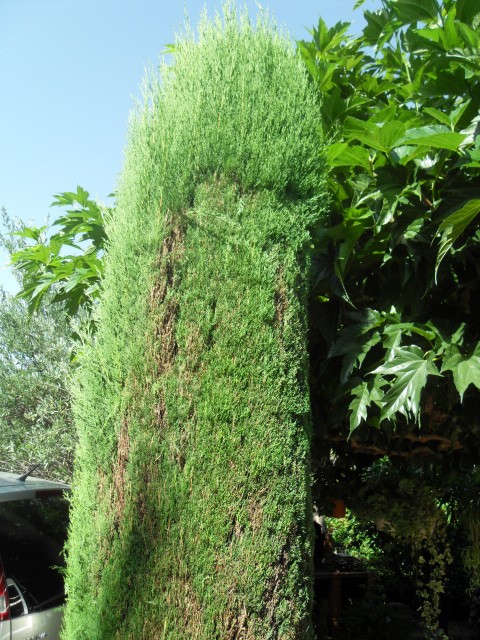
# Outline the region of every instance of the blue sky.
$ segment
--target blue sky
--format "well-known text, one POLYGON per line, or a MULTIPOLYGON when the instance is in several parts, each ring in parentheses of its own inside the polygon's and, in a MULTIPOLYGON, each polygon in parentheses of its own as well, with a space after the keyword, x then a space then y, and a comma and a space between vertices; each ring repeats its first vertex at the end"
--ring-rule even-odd
MULTIPOLYGON (((164 45, 173 42, 175 33, 179 32, 187 14, 191 23, 195 25, 204 6, 210 14, 221 6, 220 0, 189 0, 183 1, 165 0, 0 0, 0 83, 2 94, 0 101, 0 206, 5 207, 10 215, 38 225, 43 224, 48 214, 57 216, 61 211, 48 209, 54 194, 75 189, 78 184, 89 190, 92 196, 102 200, 113 191, 121 168, 129 116, 147 65, 157 65, 164 45)), ((295 39, 308 38, 307 30, 316 25, 320 16, 331 26, 339 20, 354 22, 353 31, 359 32, 363 24, 362 9, 353 12, 354 0, 262 0, 261 5, 270 9, 280 26, 285 27, 295 39)), ((0 253, 0 283, 12 291, 14 283, 9 271, 3 267, 7 258, 0 253)), ((381 0, 366 0, 364 8, 372 10, 379 8, 381 0)), ((250 0, 245 3, 251 15, 255 15, 257 2, 250 0)))

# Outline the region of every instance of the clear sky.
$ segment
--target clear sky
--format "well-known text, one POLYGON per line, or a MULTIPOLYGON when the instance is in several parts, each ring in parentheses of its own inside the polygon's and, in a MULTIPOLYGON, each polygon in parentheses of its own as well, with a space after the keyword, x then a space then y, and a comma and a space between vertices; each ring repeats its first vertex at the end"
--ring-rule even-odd
MULTIPOLYGON (((4 206, 10 215, 38 225, 43 224, 48 214, 57 216, 61 210, 48 210, 55 193, 75 190, 78 183, 102 201, 113 191, 121 168, 129 115, 147 66, 157 65, 164 45, 174 41, 174 34, 179 32, 187 14, 192 25, 196 24, 203 7, 211 14, 222 5, 219 0, 39 0, 0 0, 0 206, 4 206)), ((286 28, 294 39, 309 38, 307 30, 317 24, 321 15, 330 27, 339 20, 353 22, 353 31, 359 33, 363 24, 363 9, 378 10, 381 0, 366 0, 363 8, 353 12, 354 0, 261 0, 261 6, 269 8, 280 26, 286 28)), ((13 280, 5 268, 6 257, 0 253, 0 283, 8 289, 13 289, 13 280)), ((255 15, 258 2, 247 0, 250 15, 255 15)))

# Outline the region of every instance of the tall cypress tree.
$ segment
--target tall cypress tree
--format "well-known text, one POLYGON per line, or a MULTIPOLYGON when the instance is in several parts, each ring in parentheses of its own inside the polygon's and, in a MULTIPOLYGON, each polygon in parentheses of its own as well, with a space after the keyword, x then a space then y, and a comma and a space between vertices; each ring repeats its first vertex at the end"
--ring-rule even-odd
POLYGON ((311 638, 311 511, 309 488, 310 407, 308 377, 306 296, 308 292, 311 229, 319 223, 324 191, 324 166, 315 103, 302 64, 285 38, 263 18, 255 27, 231 8, 212 21, 202 20, 196 39, 189 33, 175 43, 173 64, 163 67, 160 79, 149 78, 145 102, 132 123, 116 213, 108 229, 110 241, 101 303, 97 312, 98 334, 85 348, 75 390, 75 409, 79 438, 68 556, 68 604, 63 638, 72 640, 122 638, 168 639, 311 638))

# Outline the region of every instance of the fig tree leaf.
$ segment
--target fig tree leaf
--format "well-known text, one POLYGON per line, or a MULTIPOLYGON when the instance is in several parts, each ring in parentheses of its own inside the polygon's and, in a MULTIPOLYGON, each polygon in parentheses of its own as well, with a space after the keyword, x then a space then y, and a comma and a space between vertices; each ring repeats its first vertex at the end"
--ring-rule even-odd
POLYGON ((459 146, 466 138, 466 134, 457 133, 452 131, 446 126, 439 124, 414 128, 407 131, 404 136, 397 140, 395 146, 410 145, 418 145, 448 150, 453 151, 457 151, 459 146))
POLYGON ((442 366, 442 371, 451 371, 453 375, 453 379, 461 400, 463 400, 463 396, 467 388, 472 384, 480 389, 480 343, 478 343, 476 349, 470 356, 466 356, 458 352, 445 359, 442 366))
POLYGON ((395 10, 402 22, 407 23, 427 21, 435 20, 438 13, 438 8, 435 0, 397 0, 394 5, 395 10))
POLYGON ((367 409, 370 403, 370 394, 367 382, 362 382, 359 386, 355 387, 352 391, 353 398, 349 406, 351 412, 350 417, 350 435, 361 423, 361 422, 367 418, 367 409))
POLYGON ((387 377, 394 376, 392 385, 383 398, 383 406, 381 414, 381 419, 390 419, 395 413, 399 412, 406 416, 413 416, 417 419, 419 414, 421 393, 429 375, 441 375, 430 356, 425 357, 424 352, 417 345, 395 348, 393 359, 374 370, 372 374, 380 374, 387 377))

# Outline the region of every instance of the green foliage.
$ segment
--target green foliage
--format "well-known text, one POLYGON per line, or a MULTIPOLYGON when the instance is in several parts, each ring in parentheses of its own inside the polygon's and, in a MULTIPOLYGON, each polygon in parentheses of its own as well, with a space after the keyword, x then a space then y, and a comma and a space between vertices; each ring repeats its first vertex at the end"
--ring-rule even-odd
POLYGON ((367 527, 365 523, 360 520, 348 509, 345 518, 327 518, 326 520, 334 547, 337 552, 351 555, 364 561, 369 568, 377 568, 376 564, 382 552, 378 539, 378 533, 374 526, 367 527))
POLYGON ((445 520, 445 515, 439 504, 439 490, 428 476, 413 466, 397 466, 387 457, 378 459, 355 474, 347 475, 343 483, 337 490, 345 498, 348 508, 358 521, 376 524, 377 529, 388 532, 390 536, 399 538, 412 544, 430 538, 437 526, 445 520))
POLYGON ((52 226, 59 227, 57 232, 48 236, 48 227, 30 227, 25 225, 14 233, 26 241, 17 251, 11 252, 11 263, 22 276, 22 287, 19 296, 27 301, 30 312, 35 311, 48 297, 49 303, 61 303, 70 317, 77 315, 81 309, 88 314, 99 293, 99 285, 103 272, 103 256, 106 243, 105 223, 112 210, 100 207, 96 202, 89 199, 89 193, 79 186, 76 192, 66 192, 56 195, 52 206, 63 207, 71 207, 61 216, 54 221, 52 226), (65 249, 74 250, 74 253, 65 253, 65 249))
POLYGON ((285 39, 263 20, 255 27, 228 8, 222 19, 201 22, 197 43, 189 33, 175 43, 173 66, 162 68, 162 80, 148 78, 146 103, 133 124, 114 217, 108 225, 109 244, 100 304, 94 313, 99 329, 80 359, 75 408, 79 437, 67 575, 68 599, 64 638, 110 638, 221 639, 238 637, 291 639, 311 637, 311 506, 309 494, 310 431, 306 306, 312 228, 318 223, 322 207, 324 166, 315 98, 302 64, 285 39))
MULTIPOLYGON (((2 435, 0 443, 0 463, 3 470, 14 472, 24 471, 38 464, 37 475, 68 481, 72 477, 73 453, 76 438, 71 413, 71 399, 68 387, 70 368, 70 354, 72 347, 70 328, 63 310, 49 306, 49 295, 32 314, 24 301, 0 290, 0 428, 2 435)), ((0 233, 0 245, 11 255, 25 248, 25 238, 17 234, 26 226, 19 220, 13 219, 2 209, 2 229, 0 233)), ((14 268, 13 273, 21 287, 23 274, 14 268)))
MULTIPOLYGON (((407 433, 442 434, 453 452, 449 463, 457 468, 477 464, 479 451, 480 367, 477 352, 480 339, 476 301, 478 297, 480 236, 478 229, 480 170, 480 83, 480 41, 478 4, 473 1, 419 2, 384 0, 381 11, 365 13, 367 24, 361 37, 351 38, 343 22, 329 29, 321 19, 310 40, 297 46, 322 100, 319 108, 329 147, 331 208, 330 223, 317 237, 312 312, 312 350, 314 366, 314 395, 322 413, 328 416, 321 436, 336 443, 353 437, 367 446, 406 453, 412 444, 398 437, 407 433)), ((439 441, 420 445, 435 452, 439 441)))
POLYGON ((380 638, 384 640, 403 640, 418 632, 418 625, 414 616, 407 608, 396 605, 377 602, 362 602, 342 611, 342 617, 340 630, 337 636, 342 640, 350 640, 354 638, 358 640, 376 640, 380 638))
POLYGON ((68 326, 61 314, 50 308, 43 307, 31 317, 24 302, 16 299, 0 290, 0 433, 0 464, 3 470, 22 473, 36 464, 42 465, 35 474, 66 480, 71 476, 75 440, 70 407, 70 397, 67 387, 69 372, 69 352, 71 347, 68 326))
POLYGON ((461 523, 464 525, 469 545, 463 550, 463 560, 470 577, 470 592, 473 593, 480 588, 480 520, 479 516, 480 512, 480 499, 478 491, 474 487, 474 490, 466 491, 462 497, 459 506, 461 523))
MULTIPOLYGON (((376 461, 361 473, 357 481, 348 477, 343 492, 350 510, 349 517, 342 523, 332 522, 333 529, 332 536, 335 544, 349 553, 364 559, 367 565, 377 573, 377 593, 387 599, 390 583, 395 583, 394 594, 395 603, 402 601, 400 584, 407 583, 410 593, 416 593, 416 598, 403 603, 418 610, 428 638, 444 637, 439 631, 440 597, 445 592, 447 569, 452 560, 447 533, 447 519, 445 510, 440 503, 437 488, 426 475, 411 465, 403 469, 394 465, 387 457, 376 461), (372 529, 373 521, 378 532, 372 529)), ((369 623, 375 627, 376 614, 369 623)))
MULTIPOLYGON (((313 82, 322 97, 321 118, 329 143, 331 210, 329 226, 318 235, 311 313, 312 394, 317 422, 318 456, 333 448, 330 492, 351 498, 362 517, 373 521, 386 510, 383 520, 401 519, 403 531, 421 531, 426 516, 436 512, 428 507, 428 492, 453 504, 461 500, 466 474, 478 465, 480 449, 480 326, 478 318, 480 234, 478 228, 480 173, 480 14, 478 2, 384 0, 381 11, 365 13, 367 24, 361 37, 349 38, 345 23, 328 29, 321 19, 310 41, 297 44, 313 82), (374 459, 386 455, 394 461, 399 473, 396 485, 386 494, 379 485, 367 494, 364 482, 374 459), (406 480, 411 486, 406 493, 400 489, 406 480), (346 493, 338 492, 347 477, 346 493)), ((439 592, 447 556, 416 581, 427 580, 422 609, 429 632, 434 633, 438 615, 439 592)), ((474 519, 471 528, 464 522, 470 543, 463 556, 474 588, 478 583, 479 543, 474 519)), ((457 510, 448 526, 458 526, 461 510, 457 510)), ((443 551, 440 547, 429 551, 431 560, 443 551)), ((478 497, 478 481, 470 489, 478 497)))
POLYGON ((427 638, 438 638, 447 640, 447 636, 439 628, 439 619, 441 611, 440 598, 445 592, 447 566, 453 561, 446 538, 445 526, 436 528, 431 537, 427 540, 417 543, 413 548, 415 561, 417 566, 416 579, 417 594, 421 602, 421 616, 427 638))
MULTIPOLYGON (((4 207, 1 208, 2 226, 0 230, 0 248, 4 249, 10 255, 23 247, 25 243, 23 239, 18 237, 16 232, 18 232, 24 226, 19 219, 12 219, 4 207)), ((20 279, 20 274, 14 270, 14 276, 18 279, 20 279)))

